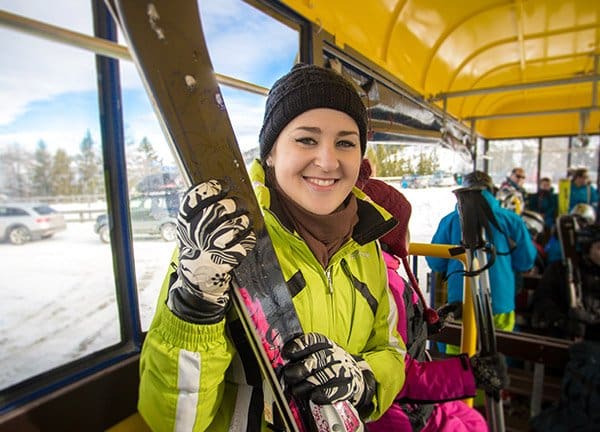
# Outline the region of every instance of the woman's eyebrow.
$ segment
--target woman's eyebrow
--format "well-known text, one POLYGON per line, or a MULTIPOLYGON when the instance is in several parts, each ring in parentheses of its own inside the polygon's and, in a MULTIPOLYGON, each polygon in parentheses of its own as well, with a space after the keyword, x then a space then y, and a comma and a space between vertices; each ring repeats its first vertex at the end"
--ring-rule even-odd
POLYGON ((321 129, 318 127, 300 126, 295 129, 297 130, 301 130, 314 133, 321 133, 321 129))
MULTIPOLYGON (((296 130, 300 130, 312 133, 320 134, 322 132, 321 128, 317 127, 305 126, 300 126, 295 129, 296 130)), ((351 135, 357 136, 360 134, 356 131, 352 130, 345 131, 347 130, 344 130, 337 132, 336 136, 341 137, 343 137, 351 135)))

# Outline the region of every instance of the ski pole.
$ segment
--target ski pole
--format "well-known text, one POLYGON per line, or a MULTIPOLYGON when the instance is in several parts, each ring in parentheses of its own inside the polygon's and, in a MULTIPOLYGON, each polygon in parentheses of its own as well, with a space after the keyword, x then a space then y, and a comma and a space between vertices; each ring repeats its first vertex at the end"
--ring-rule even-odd
POLYGON ((559 241, 561 249, 561 253, 563 264, 566 269, 566 280, 569 297, 569 304, 571 308, 578 308, 582 307, 581 292, 580 282, 578 276, 576 238, 576 223, 573 215, 562 215, 557 218, 556 224, 559 241))
MULTIPOLYGON (((477 325, 480 354, 487 356, 497 353, 495 330, 493 319, 488 269, 493 265, 495 258, 495 250, 492 243, 488 242, 492 237, 491 226, 499 227, 488 202, 482 194, 483 187, 468 187, 453 191, 457 198, 457 207, 461 225, 462 241, 467 257, 467 269, 465 273, 465 277, 471 278, 471 286, 475 316, 477 325), (486 251, 491 251, 491 257, 488 261, 486 251)), ((503 409, 499 394, 491 395, 486 394, 486 415, 491 432, 505 432, 503 409)))
MULTIPOLYGON (((483 307, 490 309, 482 315, 489 320, 484 327, 490 334, 482 335, 481 340, 486 342, 488 346, 482 345, 481 352, 485 355, 497 354, 497 346, 495 330, 495 326, 493 320, 493 312, 491 308, 491 291, 489 279, 489 270, 485 270, 479 277, 479 285, 474 287, 479 289, 479 294, 482 300, 480 303, 483 307)), ((505 431, 505 422, 502 401, 499 394, 495 395, 492 399, 486 395, 486 412, 489 416, 490 422, 494 426, 492 430, 497 431, 505 431)), ((476 258, 483 268, 487 263, 487 254, 483 249, 479 249, 475 253, 476 258)))

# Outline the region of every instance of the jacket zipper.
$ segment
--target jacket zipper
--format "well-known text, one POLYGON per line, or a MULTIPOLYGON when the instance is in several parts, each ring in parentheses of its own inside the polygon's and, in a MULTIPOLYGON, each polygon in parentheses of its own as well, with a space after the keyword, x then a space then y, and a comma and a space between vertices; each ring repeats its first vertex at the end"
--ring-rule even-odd
POLYGON ((333 268, 329 267, 325 270, 327 281, 329 295, 333 295, 333 291, 332 274, 332 269, 333 268))

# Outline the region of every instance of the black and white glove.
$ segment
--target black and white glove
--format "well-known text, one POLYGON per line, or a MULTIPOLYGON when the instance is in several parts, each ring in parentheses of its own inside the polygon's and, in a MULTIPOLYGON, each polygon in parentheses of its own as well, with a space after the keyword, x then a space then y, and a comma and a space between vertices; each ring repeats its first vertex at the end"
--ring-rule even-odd
POLYGON ((230 273, 254 247, 256 243, 256 237, 251 227, 250 220, 241 200, 229 194, 229 188, 217 180, 211 180, 190 188, 183 198, 179 209, 177 237, 179 249, 179 262, 176 273, 172 276, 167 305, 178 317, 189 322, 206 324, 219 322, 224 316, 229 302, 230 273))
POLYGON ((462 316, 462 302, 453 302, 451 303, 447 303, 443 305, 435 311, 437 315, 437 320, 431 322, 426 319, 427 325, 427 331, 429 336, 435 335, 445 328, 448 322, 459 320, 462 316))
POLYGON ((290 362, 284 366, 283 375, 285 381, 294 396, 303 399, 309 399, 318 404, 329 404, 346 400, 352 403, 362 417, 367 417, 374 408, 372 400, 376 390, 376 383, 374 375, 366 361, 354 357, 325 336, 318 333, 310 333, 299 336, 290 341, 283 347, 282 354, 290 362))
POLYGON ((476 355, 470 358, 470 363, 477 387, 485 391, 485 393, 498 399, 500 390, 507 387, 509 383, 506 361, 504 355, 498 353, 488 356, 484 356, 476 355))
POLYGON ((437 311, 439 318, 444 324, 444 327, 447 322, 456 321, 460 320, 462 317, 462 302, 458 301, 456 302, 446 303, 438 308, 437 311))

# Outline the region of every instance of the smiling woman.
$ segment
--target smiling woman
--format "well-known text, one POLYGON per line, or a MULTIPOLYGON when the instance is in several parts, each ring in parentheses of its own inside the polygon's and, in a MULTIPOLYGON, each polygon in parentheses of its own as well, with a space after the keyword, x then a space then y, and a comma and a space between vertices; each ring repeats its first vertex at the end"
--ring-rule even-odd
MULTIPOLYGON (((361 2, 288 0, 225 0, 198 2, 214 68, 247 166, 260 156, 270 184, 280 188, 314 216, 321 217, 337 210, 350 188, 362 153, 367 154, 381 176, 405 192, 413 207, 411 235, 418 242, 428 243, 440 219, 456 205, 451 189, 461 184, 464 175, 476 168, 486 171, 498 185, 517 165, 525 170, 525 191, 535 192, 540 177, 548 176, 555 186, 572 167, 588 167, 589 181, 598 183, 599 148, 598 25, 600 3, 583 0, 497 1, 371 0, 367 15, 361 2), (302 112, 284 112, 293 105, 267 107, 279 120, 259 139, 266 95, 276 80, 298 62, 323 66, 346 78, 367 109, 365 126, 342 92, 327 96, 340 106, 302 106, 302 112)), ((59 209, 84 209, 106 214, 97 225, 107 243, 99 241, 91 222, 73 222, 44 241, 35 237, 18 247, 3 241, 0 315, 0 432, 16 430, 105 430, 137 411, 139 352, 157 306, 163 304, 157 295, 175 246, 158 238, 135 236, 137 223, 130 204, 184 189, 178 167, 126 48, 103 0, 0 1, 0 204, 37 201, 59 209), (109 401, 109 405, 97 404, 99 397, 109 401)), ((541 361, 555 368, 564 366, 562 342, 535 340, 515 352, 508 343, 501 349, 539 366, 541 361)), ((531 413, 552 398, 552 392, 540 391, 538 367, 534 387, 519 391, 532 395, 531 413)), ((416 272, 426 286, 428 268, 420 256, 416 272)), ((22 227, 7 237, 19 242, 30 237, 22 227)), ((321 231, 336 232, 340 227, 336 220, 321 231)), ((441 299, 444 291, 436 286, 430 300, 441 299)), ((134 416, 134 431, 143 427, 143 421, 134 416)), ((152 1, 159 10, 164 0, 152 1)), ((317 89, 313 80, 306 88, 317 89)))

